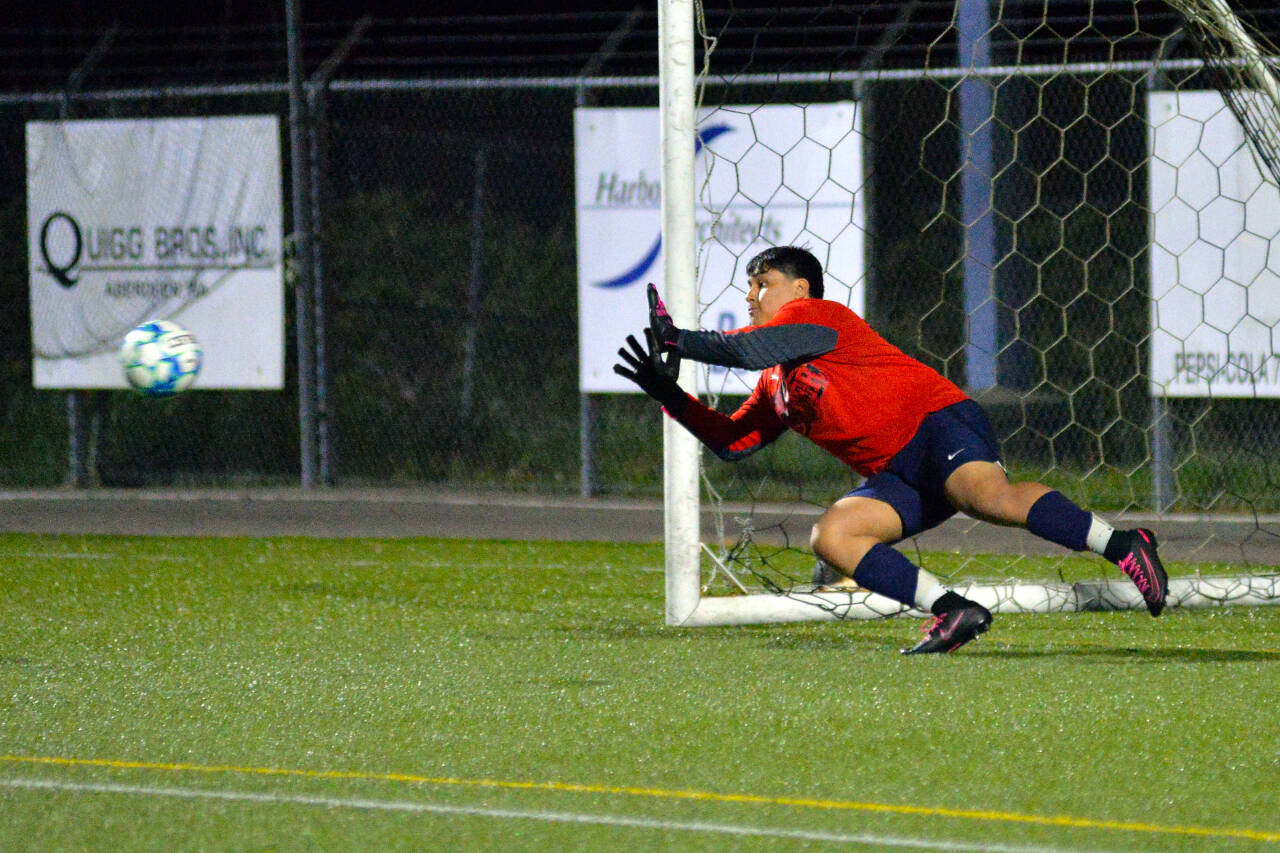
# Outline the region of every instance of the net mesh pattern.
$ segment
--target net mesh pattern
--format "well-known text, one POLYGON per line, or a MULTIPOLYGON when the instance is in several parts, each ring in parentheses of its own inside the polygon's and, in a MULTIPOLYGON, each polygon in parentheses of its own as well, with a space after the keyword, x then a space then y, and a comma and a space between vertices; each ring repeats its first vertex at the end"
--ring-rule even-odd
MULTIPOLYGON (((1275 569, 1254 563, 1250 546, 1277 536, 1276 402, 1275 291, 1280 265, 1266 249, 1275 237, 1274 109, 1256 80, 1271 67, 1241 71, 1247 53, 1222 30, 1125 11, 1066 20, 1049 12, 973 20, 958 4, 947 12, 898 3, 895 15, 862 29, 854 9, 835 5, 810 9, 813 39, 841 27, 852 47, 816 66, 810 53, 796 50, 794 63, 764 70, 769 28, 752 11, 707 7, 699 15, 704 65, 699 84, 699 278, 702 327, 743 327, 747 261, 765 245, 801 244, 825 264, 828 297, 848 304, 893 343, 963 386, 989 412, 1012 479, 1042 481, 1107 518, 1196 520, 1193 537, 1161 549, 1174 574, 1170 604, 1188 606, 1262 601, 1276 593, 1275 569), (744 48, 741 27, 755 32, 755 50, 744 48), (1178 569, 1178 560, 1223 571, 1178 569)), ((733 466, 703 458, 704 498, 717 509, 717 527, 704 548, 705 593, 769 592, 805 601, 838 616, 894 615, 905 609, 862 591, 824 591, 808 546, 808 528, 821 510, 857 484, 858 478, 798 436, 788 436, 733 466)), ((997 557, 982 553, 984 524, 957 516, 935 535, 899 545, 921 564, 997 609, 1048 611, 1142 607, 1135 590, 1111 565, 1023 539, 997 557)), ((706 397, 724 412, 737 408, 756 377, 712 368, 701 376, 706 397)), ((1256 28, 1254 44, 1275 53, 1256 28)))

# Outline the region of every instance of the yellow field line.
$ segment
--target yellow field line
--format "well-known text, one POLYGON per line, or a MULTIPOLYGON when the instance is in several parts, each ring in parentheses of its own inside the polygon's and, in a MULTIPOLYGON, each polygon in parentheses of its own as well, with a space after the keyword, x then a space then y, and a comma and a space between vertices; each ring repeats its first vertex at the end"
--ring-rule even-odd
POLYGON ((1280 831, 1167 825, 1133 821, 1100 820, 1062 815, 1047 816, 990 810, 978 810, 746 794, 729 794, 703 791, 554 782, 436 777, 397 773, 374 773, 358 771, 299 769, 56 757, 41 756, 0 755, 0 762, 69 767, 97 767, 211 774, 226 773, 262 776, 404 782, 425 785, 619 795, 675 800, 784 806, 836 811, 840 810, 951 818, 967 820, 1217 838, 1228 838, 1280 843, 1280 831))

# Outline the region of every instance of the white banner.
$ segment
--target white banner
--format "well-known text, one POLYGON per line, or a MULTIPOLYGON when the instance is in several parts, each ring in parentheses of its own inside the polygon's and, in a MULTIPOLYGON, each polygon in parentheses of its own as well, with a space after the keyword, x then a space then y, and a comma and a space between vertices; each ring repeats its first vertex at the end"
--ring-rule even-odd
MULTIPOLYGON (((701 328, 728 330, 747 325, 745 264, 755 253, 771 245, 800 245, 809 248, 825 266, 826 297, 863 312, 864 255, 860 118, 855 102, 825 104, 722 107, 700 115, 696 184, 701 188, 698 211, 701 328)), ((652 108, 583 108, 575 111, 580 371, 581 392, 637 392, 636 386, 611 371, 628 333, 640 338, 647 321, 646 283, 653 282, 662 290, 660 113, 652 108)), ((713 391, 745 395, 755 383, 754 374, 713 374, 713 391)))
POLYGON ((1150 374, 1152 395, 1167 397, 1280 397, 1280 362, 1275 337, 1280 313, 1280 189, 1261 171, 1240 124, 1217 91, 1152 92, 1148 97, 1150 144, 1149 193, 1152 213, 1150 374))
POLYGON ((205 352, 197 388, 280 389, 284 378, 284 314, 279 124, 275 115, 220 118, 30 122, 26 126, 30 287, 34 385, 38 388, 126 388, 116 353, 124 334, 140 322, 170 318, 194 332, 205 352))

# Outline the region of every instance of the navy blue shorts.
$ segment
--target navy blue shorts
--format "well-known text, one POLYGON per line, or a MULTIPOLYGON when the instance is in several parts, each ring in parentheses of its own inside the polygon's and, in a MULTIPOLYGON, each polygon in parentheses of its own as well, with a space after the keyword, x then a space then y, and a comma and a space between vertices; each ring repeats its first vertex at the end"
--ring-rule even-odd
POLYGON ((993 429, 983 409, 972 400, 965 400, 928 415, 907 445, 892 457, 886 469, 870 477, 846 496, 871 497, 891 505, 901 518, 904 539, 936 526, 958 512, 946 498, 944 485, 950 474, 963 464, 973 461, 999 462, 999 448, 993 429))

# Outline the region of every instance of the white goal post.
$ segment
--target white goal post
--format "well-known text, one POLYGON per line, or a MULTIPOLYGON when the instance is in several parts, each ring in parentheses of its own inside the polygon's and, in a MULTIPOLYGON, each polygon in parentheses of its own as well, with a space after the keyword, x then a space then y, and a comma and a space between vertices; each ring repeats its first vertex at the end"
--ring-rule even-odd
MULTIPOLYGON (((702 545, 701 449, 696 439, 670 418, 664 417, 664 476, 666 623, 677 627, 881 618, 902 614, 925 615, 865 590, 814 593, 802 584, 767 592, 754 591, 738 583, 715 550, 702 545), (704 565, 715 566, 712 575, 722 570, 737 589, 726 595, 704 595, 704 565)), ((700 326, 697 159, 700 98, 697 48, 701 15, 698 0, 659 0, 660 73, 659 78, 662 161, 661 238, 665 301, 677 325, 688 328, 700 326)), ((956 581, 956 590, 999 613, 1044 613, 1144 609, 1146 604, 1131 583, 1116 573, 1115 577, 1083 582, 956 581)), ((1280 603, 1280 575, 1271 568, 1237 576, 1171 577, 1168 605, 1189 608, 1280 603)), ((898 69, 873 75, 880 80, 928 77, 943 81, 939 87, 952 91, 959 80, 1010 73, 1008 68, 932 68, 925 70, 898 69)), ((681 368, 680 384, 689 390, 700 386, 697 366, 686 361, 681 368)), ((829 82, 844 74, 856 85, 862 82, 861 71, 830 70, 817 76, 829 82)), ((1077 70, 1055 65, 1052 69, 1018 69, 1028 75, 1052 76, 1077 70)), ((1149 65, 1135 61, 1121 71, 1131 74, 1149 65)), ((1199 63, 1194 60, 1177 60, 1193 70, 1199 63)), ((1214 11, 1221 11, 1218 0, 1208 0, 1214 11)), ((1165 60, 1162 67, 1168 69, 1178 63, 1165 60)))
MULTIPOLYGON (((660 107, 662 162, 662 232, 665 301, 676 324, 688 328, 697 325, 697 279, 694 157, 696 141, 696 98, 694 0, 659 0, 660 63, 660 107)), ((700 607, 700 537, 699 452, 697 440, 671 419, 664 417, 664 483, 666 614, 668 624, 686 624, 700 607)), ((680 383, 686 388, 695 387, 695 366, 687 361, 681 367, 680 383)))

